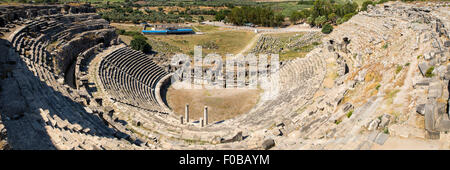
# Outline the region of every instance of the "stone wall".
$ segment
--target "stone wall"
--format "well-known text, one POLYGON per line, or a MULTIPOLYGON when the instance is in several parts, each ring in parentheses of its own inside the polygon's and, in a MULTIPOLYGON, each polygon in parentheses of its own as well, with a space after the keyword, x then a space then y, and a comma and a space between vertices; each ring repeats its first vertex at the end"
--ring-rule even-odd
POLYGON ((77 62, 76 61, 77 56, 84 51, 100 43, 104 43, 107 47, 112 40, 117 38, 117 36, 114 29, 103 29, 100 30, 84 32, 77 37, 71 40, 63 45, 58 49, 56 53, 52 53, 55 59, 56 66, 55 64, 55 72, 58 74, 70 75, 74 75, 74 67, 70 66, 77 62))

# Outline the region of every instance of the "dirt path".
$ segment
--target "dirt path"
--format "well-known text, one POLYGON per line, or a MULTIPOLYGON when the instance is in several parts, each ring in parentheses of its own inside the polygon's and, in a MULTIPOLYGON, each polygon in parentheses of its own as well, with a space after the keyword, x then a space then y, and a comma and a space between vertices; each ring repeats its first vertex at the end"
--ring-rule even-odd
POLYGON ((261 35, 262 33, 260 34, 256 34, 252 39, 247 45, 245 48, 240 51, 237 55, 243 55, 254 47, 257 41, 261 35))

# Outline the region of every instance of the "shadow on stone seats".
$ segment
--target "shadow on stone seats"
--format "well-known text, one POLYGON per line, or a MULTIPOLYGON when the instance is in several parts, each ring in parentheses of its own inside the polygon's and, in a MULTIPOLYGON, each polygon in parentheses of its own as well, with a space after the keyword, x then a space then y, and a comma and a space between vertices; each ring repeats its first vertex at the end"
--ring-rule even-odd
MULTIPOLYGON (((84 106, 63 95, 43 82, 30 71, 23 60, 14 50, 6 49, 3 43, 7 40, 0 39, 0 48, 4 48, 9 51, 4 60, 16 61, 16 67, 13 71, 13 76, 7 77, 0 82, 3 89, 0 93, 0 109, 2 121, 7 129, 8 138, 8 142, 13 149, 56 149, 55 145, 51 139, 45 127, 48 126, 66 131, 66 133, 72 133, 76 135, 82 134, 110 138, 116 138, 119 136, 123 138, 128 138, 129 136, 110 127, 98 114, 88 113, 84 108, 84 106), (40 109, 49 111, 47 118, 42 117, 40 109), (56 123, 48 122, 48 117, 55 118, 56 123), (77 123, 82 130, 71 128, 77 123), (26 88, 22 86, 18 84, 26 84, 26 88), (56 117, 63 121, 58 122, 56 117)), ((56 136, 61 134, 52 134, 56 136)), ((43 69, 38 67, 37 69, 43 69)), ((0 59, 4 56, 3 54, 0 59)))

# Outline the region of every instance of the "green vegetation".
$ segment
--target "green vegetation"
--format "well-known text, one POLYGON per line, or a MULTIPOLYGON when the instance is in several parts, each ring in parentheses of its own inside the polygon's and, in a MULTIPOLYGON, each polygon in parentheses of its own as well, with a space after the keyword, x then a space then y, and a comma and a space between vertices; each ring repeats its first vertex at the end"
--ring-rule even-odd
POLYGON ((272 9, 268 8, 256 7, 249 7, 243 6, 245 7, 234 7, 228 15, 226 16, 225 21, 228 22, 232 23, 236 25, 244 25, 248 23, 256 24, 257 25, 274 27, 276 26, 280 26, 284 20, 284 16, 280 14, 275 14, 275 13, 272 9))
POLYGON ((361 7, 361 11, 366 11, 367 10, 367 6, 370 5, 374 5, 374 2, 369 0, 368 1, 364 1, 361 7))
POLYGON ((340 24, 348 20, 357 13, 358 9, 358 4, 355 2, 347 1, 340 3, 334 1, 324 0, 315 0, 311 9, 304 9, 300 11, 294 12, 292 13, 290 18, 291 22, 296 22, 300 20, 306 22, 312 26, 316 26, 321 27, 326 24, 340 24))
MULTIPOLYGON (((386 91, 385 89, 385 94, 384 98, 385 98, 388 104, 392 104, 393 102, 393 100, 396 95, 400 90, 398 89, 387 89, 386 91)), ((381 116, 379 117, 380 119, 381 121, 381 116)))
POLYGON ((388 134, 389 134, 389 130, 388 127, 385 127, 383 131, 383 133, 388 134))
POLYGON ((350 118, 354 111, 352 110, 350 111, 346 114, 347 118, 350 118))
POLYGON ((216 13, 215 18, 216 21, 220 21, 225 20, 226 16, 229 15, 231 11, 227 9, 225 10, 221 10, 216 13))
POLYGON ((397 75, 403 68, 403 66, 399 65, 397 65, 396 72, 397 75))
POLYGON ((432 73, 434 69, 434 66, 431 66, 431 67, 427 69, 425 76, 428 77, 432 77, 435 75, 432 73))
POLYGON ((375 87, 376 90, 380 90, 378 89, 382 86, 379 84, 375 87))
POLYGON ((120 35, 124 35, 128 36, 141 38, 145 40, 147 40, 147 39, 144 35, 139 32, 135 31, 126 31, 122 29, 118 29, 117 31, 116 29, 116 33, 120 35))
POLYGON ((337 125, 341 123, 343 121, 339 119, 340 120, 335 120, 335 124, 337 125))
POLYGON ((389 43, 385 43, 382 47, 383 49, 387 49, 389 45, 389 43))
POLYGON ((328 34, 332 32, 333 28, 330 24, 326 24, 322 27, 322 31, 321 29, 322 33, 328 34))
POLYGON ((130 44, 131 48, 135 50, 142 51, 143 53, 147 53, 151 52, 152 48, 147 42, 146 39, 146 37, 142 36, 133 36, 133 40, 131 40, 130 44))

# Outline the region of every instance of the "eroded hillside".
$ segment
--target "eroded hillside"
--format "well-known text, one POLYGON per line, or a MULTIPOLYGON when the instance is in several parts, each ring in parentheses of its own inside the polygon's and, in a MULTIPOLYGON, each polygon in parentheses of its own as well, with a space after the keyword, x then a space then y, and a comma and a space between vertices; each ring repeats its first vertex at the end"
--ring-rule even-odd
POLYGON ((328 53, 327 60, 327 75, 321 88, 314 99, 314 103, 304 109, 301 114, 305 115, 300 124, 300 131, 293 132, 289 138, 298 138, 303 139, 278 147, 299 148, 330 149, 360 149, 381 148, 398 149, 404 148, 441 149, 449 149, 449 138, 447 132, 450 128, 450 123, 448 117, 448 81, 450 72, 448 72, 449 38, 448 28, 450 23, 448 17, 450 16, 448 4, 423 3, 415 4, 409 4, 397 2, 390 2, 375 7, 370 6, 367 12, 361 12, 346 23, 338 26, 331 34, 324 38, 324 45, 316 50, 328 53))

